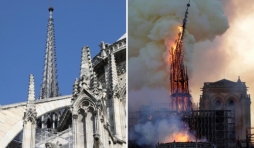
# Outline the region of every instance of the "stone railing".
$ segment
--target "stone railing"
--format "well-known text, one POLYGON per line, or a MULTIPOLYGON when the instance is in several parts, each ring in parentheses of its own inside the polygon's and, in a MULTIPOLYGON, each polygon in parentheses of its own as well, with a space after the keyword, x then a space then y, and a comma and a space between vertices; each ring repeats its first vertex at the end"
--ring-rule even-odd
MULTIPOLYGON (((113 44, 108 46, 106 49, 106 53, 108 54, 109 50, 113 51, 115 53, 122 50, 126 49, 126 38, 123 39, 118 41, 113 44)), ((98 57, 101 53, 100 51, 93 59, 92 61, 93 63, 94 68, 99 62, 100 64, 100 60, 97 59, 97 55, 98 57)))

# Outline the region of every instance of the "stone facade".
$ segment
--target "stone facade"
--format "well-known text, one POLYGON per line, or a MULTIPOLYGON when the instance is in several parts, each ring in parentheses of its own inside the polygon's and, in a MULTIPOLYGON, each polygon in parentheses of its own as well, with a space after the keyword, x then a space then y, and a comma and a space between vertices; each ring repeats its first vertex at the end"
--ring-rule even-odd
MULTIPOLYGON (((99 82, 98 77, 96 71, 96 67, 94 67, 91 58, 90 51, 88 47, 84 47, 82 50, 82 58, 80 74, 80 78, 75 81, 73 88, 73 96, 71 109, 72 113, 72 117, 74 146, 75 148, 92 147, 96 148, 103 147, 107 148, 120 147, 126 147, 126 123, 125 119, 126 115, 125 111, 126 109, 125 104, 126 100, 125 93, 126 86, 125 82, 125 72, 117 72, 117 69, 126 69, 122 65, 117 68, 117 64, 115 58, 116 53, 120 51, 110 49, 102 41, 101 46, 101 52, 94 59, 94 61, 98 59, 101 65, 100 68, 103 68, 104 73, 99 73, 100 80, 99 82), (121 79, 117 78, 121 76, 121 79)), ((116 42, 121 42, 122 47, 126 45, 125 39, 116 42)))
POLYGON ((250 96, 247 92, 247 88, 245 84, 245 82, 241 82, 240 77, 237 82, 230 81, 225 79, 215 82, 206 82, 204 83, 204 87, 202 89, 203 93, 200 98, 200 110, 231 110, 231 116, 233 117, 232 119, 235 124, 235 129, 236 133, 235 137, 241 139, 239 140, 243 140, 246 139, 245 134, 246 128, 251 126, 250 107, 251 101, 250 96))
POLYGON ((29 91, 28 99, 27 103, 19 103, 11 105, 0 106, 0 143, 1 147, 10 147, 10 143, 19 141, 19 147, 28 148, 88 148, 121 148, 126 147, 126 35, 124 35, 115 42, 111 44, 101 42, 100 47, 100 52, 92 59, 89 47, 86 46, 82 48, 82 55, 80 73, 80 77, 75 80, 73 87, 73 94, 66 96, 59 96, 55 62, 53 16, 52 18, 53 8, 49 8, 50 15, 48 29, 45 62, 43 76, 43 82, 40 89, 40 100, 35 100, 34 93, 34 80, 32 75, 30 76, 29 91))

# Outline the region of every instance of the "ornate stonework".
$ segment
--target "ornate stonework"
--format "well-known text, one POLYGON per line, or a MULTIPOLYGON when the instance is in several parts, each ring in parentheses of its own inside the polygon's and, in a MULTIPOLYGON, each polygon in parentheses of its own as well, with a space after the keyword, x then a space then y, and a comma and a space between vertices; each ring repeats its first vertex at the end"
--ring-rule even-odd
POLYGON ((35 109, 31 109, 31 108, 27 110, 24 114, 23 121, 24 119, 24 124, 26 124, 28 122, 32 122, 32 124, 36 124, 37 114, 35 109))
POLYGON ((119 46, 119 42, 124 42, 118 40, 116 45, 109 45, 102 42, 100 46, 102 51, 94 58, 92 65, 91 60, 91 55, 86 53, 90 53, 89 48, 85 47, 82 50, 82 58, 81 63, 80 78, 75 80, 73 87, 72 112, 72 118, 74 138, 74 144, 76 148, 82 147, 83 145, 87 147, 103 147, 107 148, 112 147, 125 147, 126 140, 125 133, 126 129, 125 112, 125 105, 126 83, 120 82, 119 76, 121 76, 121 80, 125 80, 125 73, 126 65, 123 59, 119 60, 122 51, 127 49, 118 50, 118 47, 124 47, 124 43, 119 46), (119 64, 115 59, 116 54, 118 59, 119 64), (77 131, 87 131, 83 133, 77 131), (113 50, 109 49, 113 46, 113 50), (89 132, 89 135, 85 134, 89 132))
POLYGON ((203 93, 200 98, 200 110, 231 110, 231 116, 232 116, 236 126, 235 129, 236 133, 235 137, 240 139, 241 140, 245 139, 245 132, 246 128, 251 126, 250 113, 250 105, 251 103, 250 96, 247 92, 247 88, 245 84, 245 82, 241 82, 240 77, 237 82, 234 82, 229 80, 223 79, 219 81, 215 82, 206 82, 204 83, 204 87, 202 89, 203 93))
POLYGON ((122 148, 126 147, 126 104, 125 106, 126 98, 126 40, 125 35, 114 43, 110 44, 101 42, 100 46, 101 50, 93 59, 88 46, 82 47, 82 54, 79 78, 75 79, 73 87, 73 94, 66 96, 59 96, 57 77, 56 72, 53 19, 52 14, 54 9, 51 6, 49 9, 50 15, 49 19, 44 68, 43 77, 43 81, 40 90, 40 99, 35 101, 34 78, 30 74, 30 79, 28 97, 27 103, 23 103, 0 107, 0 129, 6 133, 0 135, 0 144, 4 147, 8 147, 8 143, 13 140, 18 133, 23 134, 23 138, 19 143, 25 148, 58 148, 62 147, 75 148, 122 148), (7 123, 10 118, 6 117, 8 111, 13 116, 18 118, 7 123), (22 114, 14 115, 13 112, 21 111, 22 114), (8 128, 6 131, 4 128, 8 128), (23 127, 23 133, 21 132, 23 127))

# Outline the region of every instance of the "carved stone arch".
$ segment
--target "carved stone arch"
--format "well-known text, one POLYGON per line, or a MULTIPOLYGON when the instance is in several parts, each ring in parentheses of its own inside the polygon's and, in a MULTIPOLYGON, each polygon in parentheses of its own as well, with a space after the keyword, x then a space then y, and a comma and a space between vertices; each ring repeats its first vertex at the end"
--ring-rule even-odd
POLYGON ((83 108, 79 108, 78 110, 78 114, 84 114, 85 116, 85 110, 83 108))
POLYGON ((234 121, 236 111, 237 109, 236 110, 237 106, 236 108, 237 102, 236 103, 237 99, 234 98, 236 97, 231 97, 227 98, 227 110, 230 110, 231 112, 230 111, 231 117, 234 121))
POLYGON ((220 100, 224 105, 226 103, 224 97, 225 99, 225 96, 221 94, 216 94, 212 96, 211 95, 212 101, 211 103, 214 104, 219 98, 220 100))
POLYGON ((216 99, 215 103, 213 104, 213 108, 216 110, 221 110, 223 107, 223 105, 220 99, 216 99))
POLYGON ((96 105, 95 101, 93 101, 95 100, 90 98, 87 96, 80 97, 82 96, 78 97, 75 101, 72 106, 73 108, 73 112, 75 113, 76 111, 77 113, 80 107, 89 106, 93 107, 95 110, 96 105))
POLYGON ((79 102, 74 102, 77 103, 73 105, 78 116, 76 122, 72 122, 75 124, 72 126, 76 127, 76 131, 74 132, 76 135, 76 140, 79 146, 93 147, 89 141, 91 141, 95 132, 95 123, 94 117, 95 119, 95 114, 94 114, 96 109, 95 102, 91 101, 91 99, 87 97, 82 97, 84 98, 80 98, 79 102))
POLYGON ((235 109, 236 103, 233 98, 231 99, 230 97, 227 103, 227 107, 233 109, 235 109))
POLYGON ((223 101, 223 97, 218 95, 216 96, 214 96, 212 101, 212 105, 213 107, 211 108, 218 110, 222 109, 224 104, 225 104, 223 101))
POLYGON ((239 97, 235 94, 229 94, 225 96, 226 100, 227 105, 231 99, 232 100, 233 100, 235 104, 238 102, 239 102, 239 97))

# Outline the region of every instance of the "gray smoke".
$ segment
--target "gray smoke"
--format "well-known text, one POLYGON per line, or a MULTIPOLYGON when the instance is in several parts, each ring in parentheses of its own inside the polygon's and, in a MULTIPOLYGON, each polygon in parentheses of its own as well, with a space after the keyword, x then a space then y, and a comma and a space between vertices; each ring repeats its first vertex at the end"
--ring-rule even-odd
POLYGON ((178 141, 176 140, 174 135, 175 135, 180 133, 185 134, 180 136, 181 139, 185 135, 188 135, 189 140, 192 141, 196 141, 195 137, 192 132, 187 131, 183 131, 184 127, 185 129, 186 127, 177 116, 170 116, 167 120, 165 119, 154 121, 156 122, 148 121, 147 122, 140 124, 138 124, 135 126, 133 131, 131 131, 130 136, 131 139, 136 139, 137 144, 140 145, 146 145, 155 146, 158 142, 162 143, 171 142, 175 140, 178 141))
MULTIPOLYGON (((182 24, 188 0, 129 0, 128 15, 128 54, 129 59, 128 63, 129 107, 129 112, 133 111, 137 111, 138 107, 149 102, 170 102, 169 97, 170 90, 169 81, 169 57, 168 59, 169 49, 173 44, 179 32, 179 28, 182 24)), ((186 31, 184 38, 184 62, 188 69, 188 74, 191 76, 193 69, 193 60, 194 44, 198 42, 209 40, 212 41, 215 37, 223 34, 229 27, 228 20, 224 13, 222 5, 218 0, 190 0, 189 14, 186 31)), ((164 120, 153 122, 148 122, 137 124, 131 132, 131 137, 138 140, 138 144, 155 144, 158 142, 165 142, 165 138, 175 132, 177 133, 182 128, 180 119, 176 118, 169 120, 164 120)))
MULTIPOLYGON (((168 79, 169 75, 168 71, 169 67, 168 56, 168 50, 172 45, 175 40, 183 19, 188 0, 144 0, 133 0, 129 5, 128 26, 129 48, 128 46, 129 62, 129 81, 130 89, 138 89, 145 86, 150 87, 168 87, 168 79)), ((213 40, 216 36, 224 33, 227 29, 229 27, 227 18, 224 14, 221 2, 214 0, 191 0, 189 11, 189 15, 184 42, 184 61, 190 74, 192 70, 192 64, 194 45, 197 42, 207 40, 213 40)))

